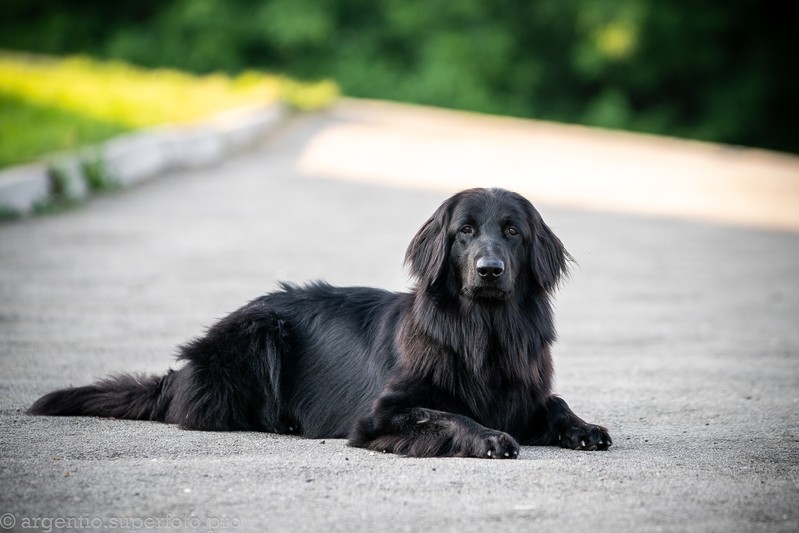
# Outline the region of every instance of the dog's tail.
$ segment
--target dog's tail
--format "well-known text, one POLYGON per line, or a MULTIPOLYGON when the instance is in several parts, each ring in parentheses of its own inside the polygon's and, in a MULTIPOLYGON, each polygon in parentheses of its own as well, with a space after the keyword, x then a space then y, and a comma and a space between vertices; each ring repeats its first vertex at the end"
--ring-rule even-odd
POLYGON ((248 430, 288 432, 281 399, 281 360, 288 347, 288 334, 283 320, 279 319, 264 298, 259 298, 232 313, 208 330, 207 334, 181 347, 178 358, 187 364, 162 376, 150 376, 125 374, 113 376, 91 385, 58 390, 45 395, 33 404, 27 413, 35 415, 96 416, 157 421, 176 424, 183 428, 209 431, 248 430))
POLYGON ((37 415, 68 416, 95 416, 157 421, 166 421, 166 414, 173 396, 173 382, 180 371, 170 370, 165 376, 123 374, 112 376, 87 386, 74 387, 53 391, 38 399, 28 410, 28 414, 37 415))

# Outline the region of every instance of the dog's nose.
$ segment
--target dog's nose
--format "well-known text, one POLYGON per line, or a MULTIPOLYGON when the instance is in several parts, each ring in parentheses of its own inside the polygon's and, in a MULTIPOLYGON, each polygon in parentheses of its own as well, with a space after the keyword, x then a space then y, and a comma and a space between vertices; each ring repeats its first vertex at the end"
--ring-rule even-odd
POLYGON ((503 273, 505 269, 504 261, 496 257, 481 257, 476 264, 476 270, 481 279, 494 279, 500 277, 503 273))

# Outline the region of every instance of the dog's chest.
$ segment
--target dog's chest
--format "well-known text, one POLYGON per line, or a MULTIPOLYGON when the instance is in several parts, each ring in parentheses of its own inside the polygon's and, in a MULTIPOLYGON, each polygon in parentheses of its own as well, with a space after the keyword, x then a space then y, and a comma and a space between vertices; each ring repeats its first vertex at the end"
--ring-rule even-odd
POLYGON ((481 375, 472 377, 470 384, 462 390, 468 391, 464 399, 471 417, 484 426, 494 429, 514 433, 527 424, 532 418, 539 402, 539 393, 527 383, 523 381, 509 381, 503 373, 495 369, 484 371, 481 375))

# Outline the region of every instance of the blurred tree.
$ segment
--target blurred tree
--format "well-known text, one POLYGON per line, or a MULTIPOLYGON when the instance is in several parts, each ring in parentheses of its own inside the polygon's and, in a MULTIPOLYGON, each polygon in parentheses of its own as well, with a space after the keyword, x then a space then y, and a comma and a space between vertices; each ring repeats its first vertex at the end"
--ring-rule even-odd
POLYGON ((464 109, 644 131, 799 152, 797 125, 799 84, 795 62, 799 48, 792 29, 799 21, 797 4, 735 0, 705 2, 638 0, 419 0, 147 0, 119 4, 95 0, 4 0, 0 7, 0 47, 60 54, 77 52, 124 59, 146 66, 172 66, 202 73, 217 70, 235 73, 248 68, 260 68, 306 78, 333 77, 349 95, 392 99, 464 109))

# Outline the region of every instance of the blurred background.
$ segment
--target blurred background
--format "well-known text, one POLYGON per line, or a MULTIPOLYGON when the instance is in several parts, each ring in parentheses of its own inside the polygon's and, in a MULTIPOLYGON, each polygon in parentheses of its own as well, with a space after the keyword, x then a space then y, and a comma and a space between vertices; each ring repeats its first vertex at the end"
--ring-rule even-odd
MULTIPOLYGON (((102 60, 120 60, 143 67, 166 67, 200 75, 218 71, 234 77, 253 70, 283 75, 303 81, 333 80, 345 95, 434 105, 450 108, 660 134, 799 153, 797 43, 795 32, 799 11, 795 2, 720 1, 572 0, 142 0, 120 3, 101 0, 4 0, 0 5, 0 49, 61 56, 79 54, 102 60)), ((0 104, 8 110, 12 103, 0 78, 0 104)))

